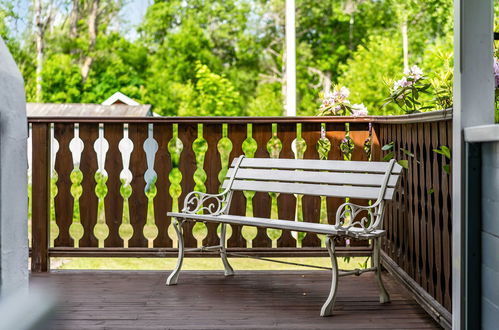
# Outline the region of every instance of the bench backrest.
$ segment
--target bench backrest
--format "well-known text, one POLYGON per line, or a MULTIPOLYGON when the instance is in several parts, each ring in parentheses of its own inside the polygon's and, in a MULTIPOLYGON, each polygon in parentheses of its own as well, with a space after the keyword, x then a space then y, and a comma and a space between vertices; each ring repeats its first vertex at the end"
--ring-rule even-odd
POLYGON ((340 161, 330 160, 279 159, 263 158, 235 158, 227 174, 222 188, 238 191, 253 191, 311 195, 331 197, 344 197, 376 200, 380 199, 389 200, 393 198, 396 185, 402 170, 401 166, 394 162, 340 161))

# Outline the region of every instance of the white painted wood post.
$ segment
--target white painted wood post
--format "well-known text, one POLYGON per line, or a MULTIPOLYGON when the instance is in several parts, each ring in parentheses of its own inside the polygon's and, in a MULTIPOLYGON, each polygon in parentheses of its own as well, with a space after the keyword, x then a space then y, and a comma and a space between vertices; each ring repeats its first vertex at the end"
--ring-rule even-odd
POLYGON ((467 214, 466 178, 467 174, 465 147, 463 139, 463 129, 467 127, 488 124, 492 124, 494 120, 494 89, 495 85, 493 71, 493 4, 492 0, 477 1, 473 0, 454 0, 454 19, 455 23, 454 36, 454 90, 453 131, 453 190, 452 194, 453 200, 452 211, 453 215, 452 252, 452 305, 453 329, 466 329, 467 317, 466 313, 467 307, 466 284, 467 279, 466 268, 466 227, 469 221, 474 221, 473 216, 467 214))
POLYGON ((28 236, 27 229, 28 211, 27 188, 27 125, 25 96, 23 79, 13 59, 1 37, 0 38, 0 171, 0 294, 4 296, 20 290, 26 290, 28 286, 28 236))
POLYGON ((286 0, 286 22, 285 26, 286 44, 286 101, 285 108, 287 116, 296 116, 296 49, 295 16, 295 0, 286 0))

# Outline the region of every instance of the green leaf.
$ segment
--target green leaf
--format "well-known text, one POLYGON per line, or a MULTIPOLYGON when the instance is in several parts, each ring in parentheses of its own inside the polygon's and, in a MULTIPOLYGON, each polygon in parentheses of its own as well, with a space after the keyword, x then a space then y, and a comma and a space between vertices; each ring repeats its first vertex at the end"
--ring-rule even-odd
POLYGON ((395 153, 391 152, 387 154, 383 157, 383 161, 388 161, 392 159, 393 159, 394 155, 394 154, 395 153))
POLYGON ((428 191, 429 196, 430 195, 434 193, 434 189, 432 188, 431 187, 428 191))
POLYGON ((403 148, 400 148, 400 149, 402 152, 410 157, 413 157, 414 159, 415 155, 414 154, 407 150, 403 148))
POLYGON ((441 146, 440 148, 443 152, 445 157, 448 157, 446 158, 451 159, 451 153, 450 149, 446 146, 441 146))
POLYGON ((445 164, 447 165, 443 165, 443 169, 447 174, 451 174, 451 165, 449 164, 445 164))
POLYGON ((392 150, 394 145, 394 142, 390 142, 390 143, 383 146, 382 149, 384 151, 392 150))
POLYGON ((397 163, 403 167, 403 168, 408 169, 408 160, 399 160, 397 163))
POLYGON ((434 152, 440 154, 444 156, 448 159, 451 159, 451 153, 450 149, 446 146, 442 146, 438 149, 433 149, 434 152))

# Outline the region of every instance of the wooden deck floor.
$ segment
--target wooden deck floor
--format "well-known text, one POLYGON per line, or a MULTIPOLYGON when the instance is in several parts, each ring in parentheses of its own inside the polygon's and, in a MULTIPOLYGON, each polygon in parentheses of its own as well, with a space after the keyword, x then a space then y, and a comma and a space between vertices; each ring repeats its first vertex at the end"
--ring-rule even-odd
POLYGON ((226 278, 219 272, 200 272, 188 271, 182 272, 177 286, 168 287, 164 286, 165 272, 127 271, 62 271, 45 274, 31 274, 31 282, 45 287, 52 286, 59 294, 61 300, 50 329, 267 329, 271 328, 290 329, 400 329, 439 328, 430 317, 388 273, 384 277, 387 288, 391 295, 392 303, 379 305, 376 287, 371 272, 360 277, 345 277, 339 279, 339 288, 334 316, 325 318, 319 316, 320 308, 328 293, 330 282, 329 271, 300 272, 294 271, 265 271, 239 272, 233 277, 226 278))

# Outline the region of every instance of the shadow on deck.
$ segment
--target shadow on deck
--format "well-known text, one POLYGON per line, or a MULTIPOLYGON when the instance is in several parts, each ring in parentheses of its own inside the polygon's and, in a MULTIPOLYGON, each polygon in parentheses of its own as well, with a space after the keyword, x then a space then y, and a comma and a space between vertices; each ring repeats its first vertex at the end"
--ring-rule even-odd
POLYGON ((185 271, 181 273, 178 286, 165 287, 166 272, 140 271, 60 271, 31 275, 31 283, 46 287, 51 286, 59 293, 60 304, 50 327, 54 329, 250 329, 280 328, 285 329, 398 329, 440 328, 430 316, 410 297, 409 293, 388 274, 384 274, 385 283, 393 301, 388 304, 379 304, 377 291, 372 272, 359 277, 344 277, 339 279, 339 287, 334 316, 323 318, 319 316, 320 309, 329 291, 330 273, 325 271, 240 271, 233 277, 225 278, 220 272, 206 271, 185 271))

